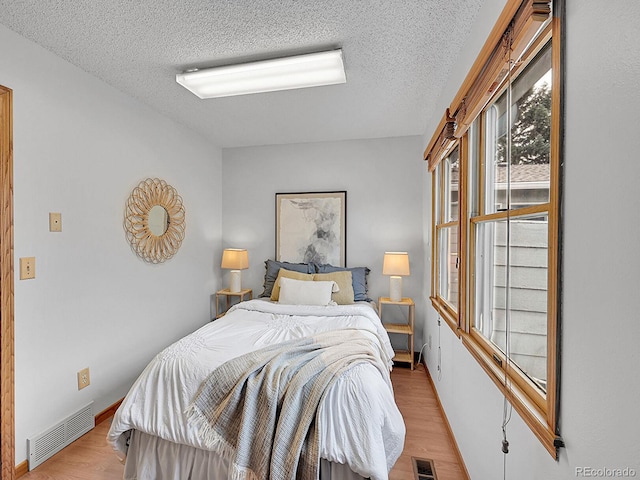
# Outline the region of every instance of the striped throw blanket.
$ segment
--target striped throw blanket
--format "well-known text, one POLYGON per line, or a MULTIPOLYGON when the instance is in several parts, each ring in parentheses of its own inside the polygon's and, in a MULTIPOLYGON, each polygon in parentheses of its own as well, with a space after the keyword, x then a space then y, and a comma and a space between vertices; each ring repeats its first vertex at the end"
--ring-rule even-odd
POLYGON ((316 422, 316 413, 326 391, 343 372, 359 363, 370 362, 383 372, 387 370, 386 355, 376 336, 370 332, 353 329, 326 332, 270 346, 232 359, 214 370, 203 383, 186 413, 189 420, 195 423, 209 448, 226 456, 231 460, 230 475, 231 480, 304 479, 317 479, 319 474, 319 437, 316 422))

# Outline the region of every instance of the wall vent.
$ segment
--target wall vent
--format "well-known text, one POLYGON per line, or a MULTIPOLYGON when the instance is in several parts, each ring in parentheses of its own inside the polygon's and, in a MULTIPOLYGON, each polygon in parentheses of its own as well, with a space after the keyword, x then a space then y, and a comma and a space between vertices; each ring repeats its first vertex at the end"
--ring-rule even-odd
POLYGON ((78 438, 95 427, 95 420, 92 409, 93 401, 87 405, 44 432, 34 437, 27 440, 29 470, 33 469, 78 438))
POLYGON ((415 480, 437 480, 434 465, 432 460, 427 459, 412 457, 412 460, 415 480))

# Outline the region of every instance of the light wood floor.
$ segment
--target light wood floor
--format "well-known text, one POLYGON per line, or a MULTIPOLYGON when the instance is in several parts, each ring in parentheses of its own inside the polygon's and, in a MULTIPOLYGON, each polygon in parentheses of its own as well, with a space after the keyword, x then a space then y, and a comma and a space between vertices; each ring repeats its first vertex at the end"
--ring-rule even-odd
MULTIPOLYGON (((420 365, 415 370, 399 367, 394 368, 391 376, 398 406, 405 420, 407 431, 403 453, 390 473, 389 480, 409 480, 413 478, 412 456, 433 459, 438 480, 469 480, 460 463, 431 385, 427 377, 424 367, 420 365)), ((123 467, 105 440, 110 422, 107 420, 32 471, 20 478, 24 480, 120 480, 123 475, 123 467)))
POLYGON ((391 375, 396 401, 405 421, 406 431, 405 443, 403 452, 390 473, 389 480, 408 480, 413 479, 413 466, 411 457, 425 458, 433 461, 438 480, 469 480, 465 470, 460 461, 451 436, 427 373, 423 365, 419 365, 412 371, 408 368, 394 368, 391 375))

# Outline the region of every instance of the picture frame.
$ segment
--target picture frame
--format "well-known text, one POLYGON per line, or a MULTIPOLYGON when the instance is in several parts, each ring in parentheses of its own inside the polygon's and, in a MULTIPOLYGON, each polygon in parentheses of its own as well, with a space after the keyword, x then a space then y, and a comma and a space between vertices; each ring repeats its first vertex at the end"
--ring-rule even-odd
POLYGON ((276 260, 294 263, 306 263, 329 264, 346 268, 346 209, 347 191, 328 191, 328 192, 276 193, 276 260))

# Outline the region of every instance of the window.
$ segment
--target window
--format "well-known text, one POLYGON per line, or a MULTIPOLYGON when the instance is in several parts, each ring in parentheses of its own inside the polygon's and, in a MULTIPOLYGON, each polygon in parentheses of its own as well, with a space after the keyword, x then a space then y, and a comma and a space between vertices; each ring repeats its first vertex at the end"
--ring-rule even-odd
POLYGON ((488 353, 509 357, 514 365, 542 394, 546 393, 547 363, 548 240, 549 236, 551 84, 551 49, 549 43, 541 52, 483 113, 485 154, 483 167, 478 166, 484 177, 483 185, 484 199, 477 199, 483 210, 471 218, 472 234, 475 239, 473 252, 475 277, 470 294, 475 306, 471 323, 471 333, 480 335, 488 344, 488 353))
POLYGON ((426 150, 425 157, 433 174, 434 215, 432 275, 433 279, 432 304, 461 338, 463 343, 554 457, 562 444, 557 425, 559 378, 558 343, 559 201, 561 114, 559 16, 551 16, 551 4, 532 0, 510 0, 426 150))
POLYGON ((459 277, 458 273, 459 261, 459 227, 459 202, 460 156, 459 147, 456 145, 437 166, 433 179, 433 186, 435 210, 435 251, 437 255, 435 273, 434 291, 431 298, 437 303, 445 319, 453 326, 457 326, 458 299, 459 293, 459 277))

